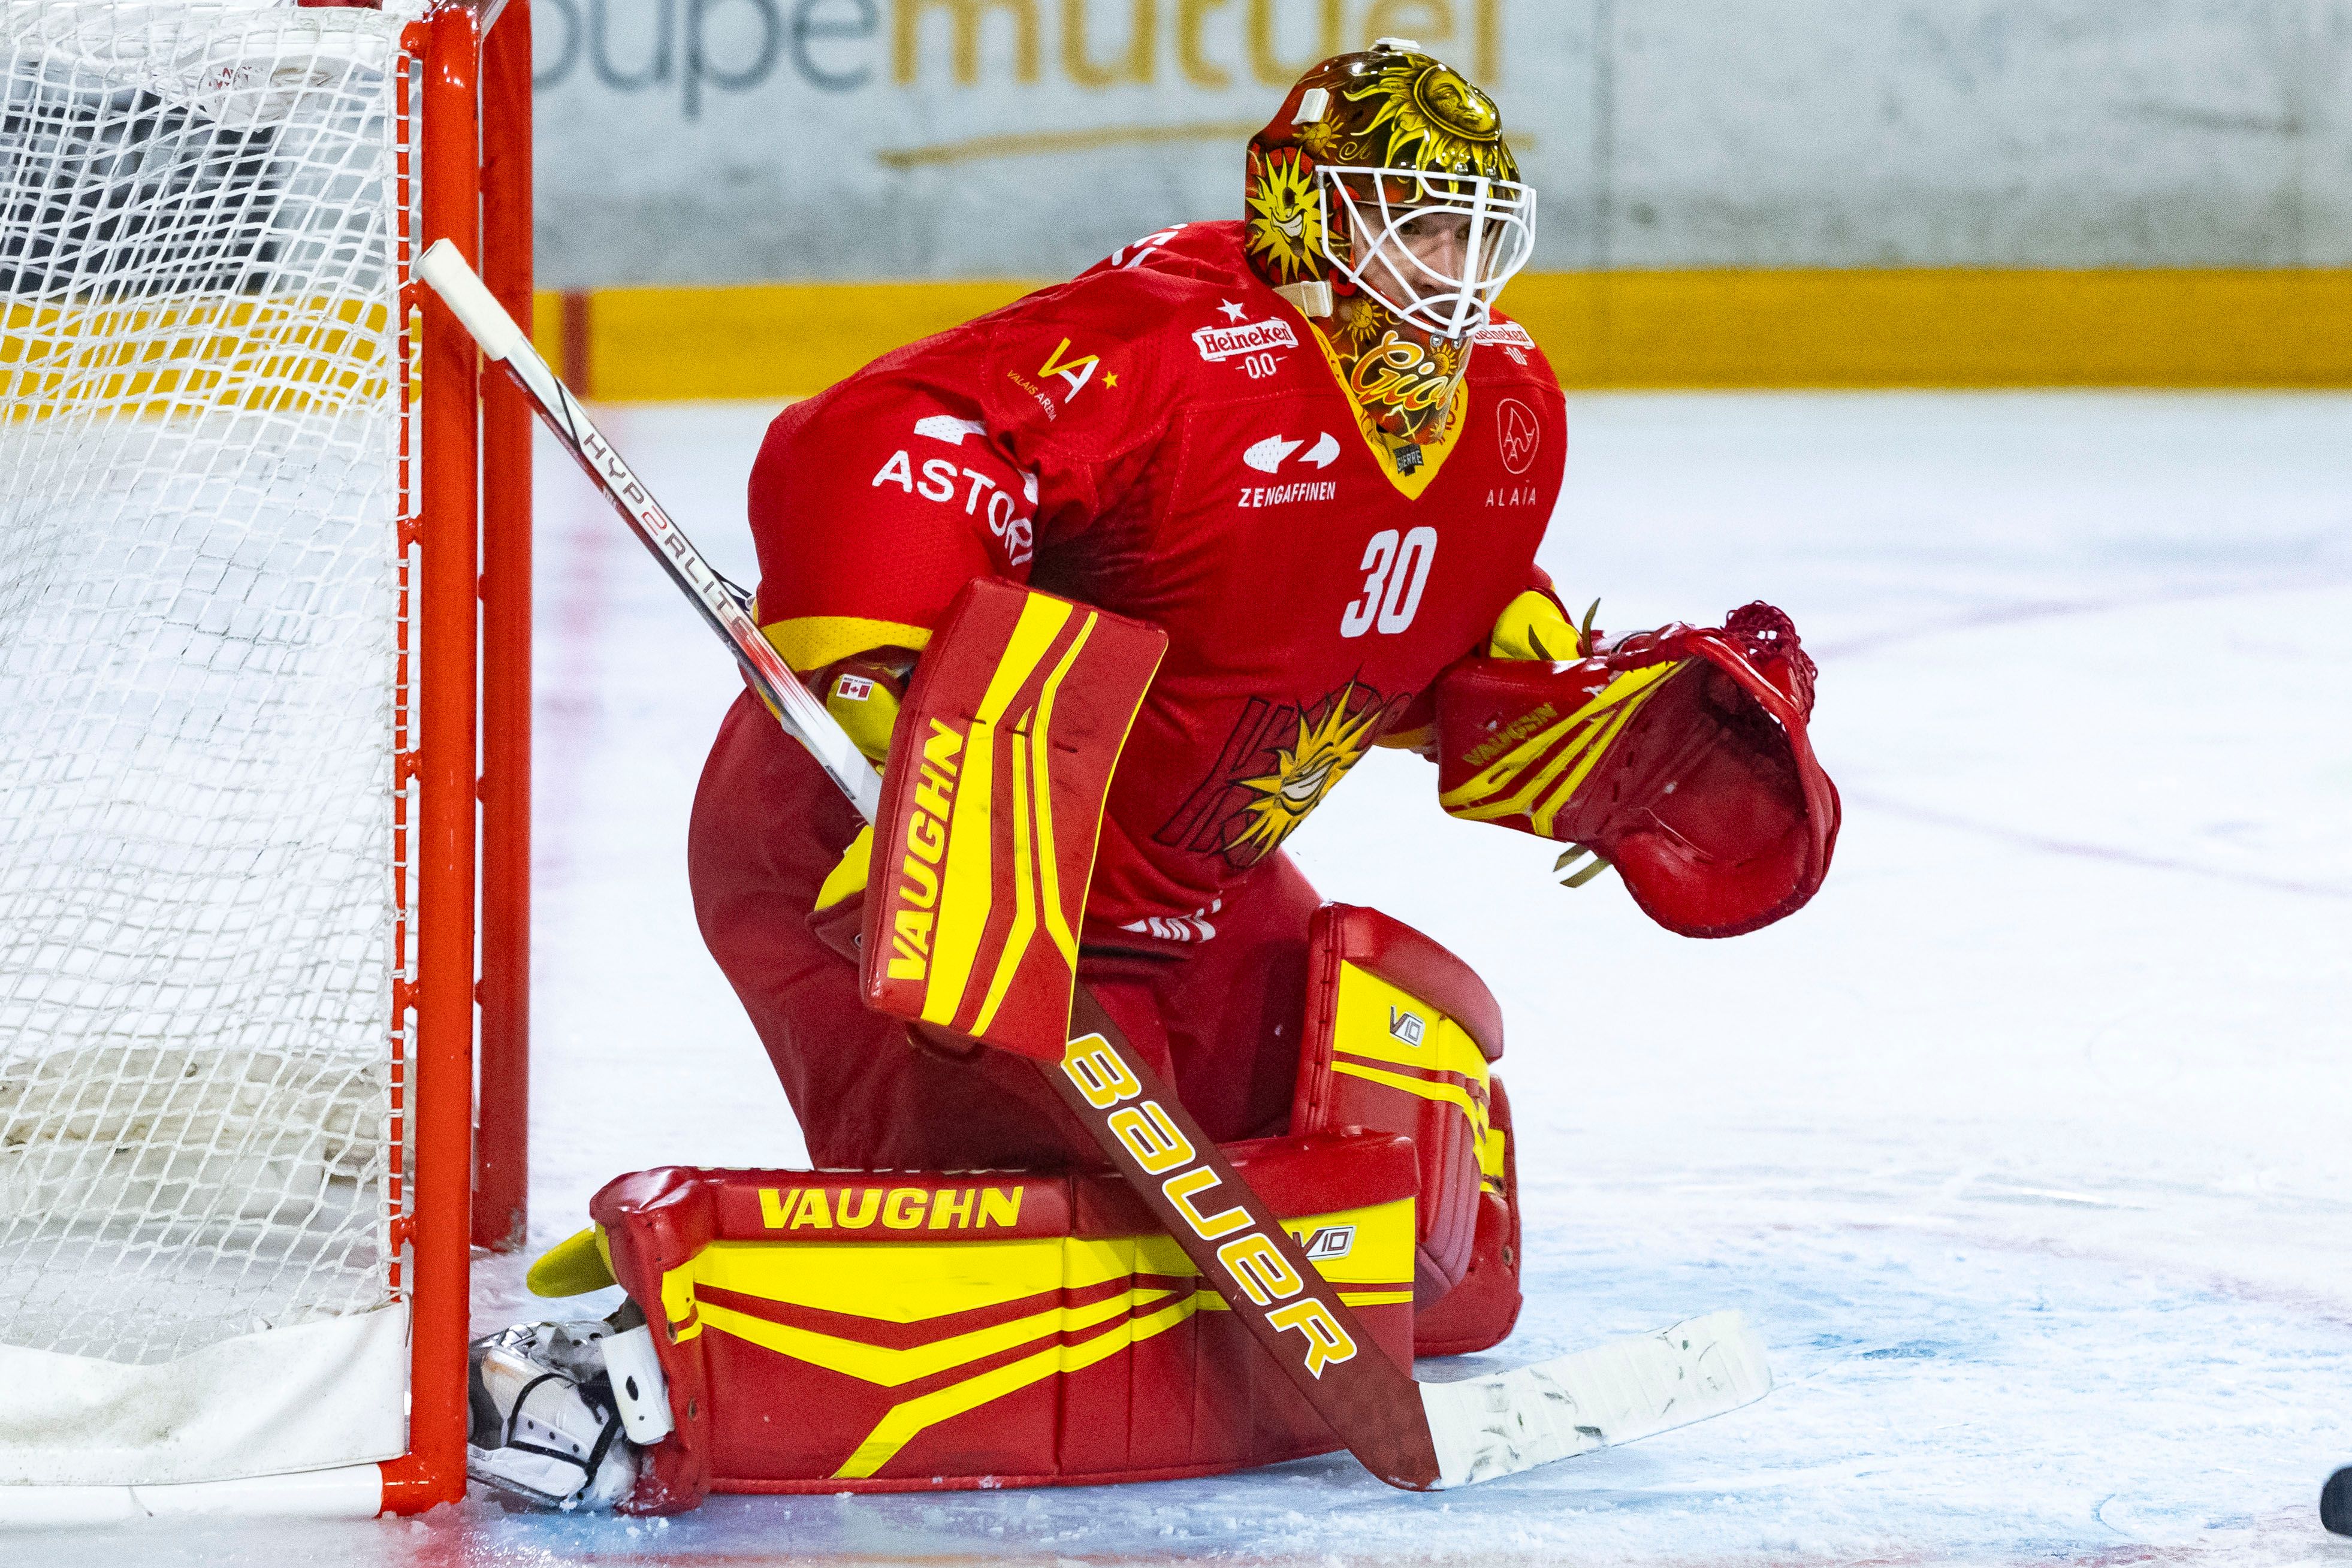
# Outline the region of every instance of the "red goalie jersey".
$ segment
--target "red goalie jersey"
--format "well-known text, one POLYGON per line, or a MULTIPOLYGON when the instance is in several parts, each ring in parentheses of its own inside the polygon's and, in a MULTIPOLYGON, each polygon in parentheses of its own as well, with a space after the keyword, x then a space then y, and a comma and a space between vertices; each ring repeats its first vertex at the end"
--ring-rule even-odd
POLYGON ((758 457, 750 510, 761 562, 760 618, 781 653, 803 673, 873 648, 923 649, 952 598, 972 577, 992 573, 1158 625, 1171 641, 1114 778, 1088 906, 1089 925, 1177 944, 1195 939, 1226 892, 1275 850, 1375 741, 1428 723, 1427 691, 1442 668, 1480 646, 1507 603, 1542 578, 1532 560, 1559 491, 1565 448, 1563 398, 1528 334, 1499 315, 1476 334, 1472 362, 1435 440, 1397 441, 1360 417, 1323 334, 1244 264, 1239 223, 1201 223, 1154 234, 1071 281, 890 356, 777 418, 758 457))

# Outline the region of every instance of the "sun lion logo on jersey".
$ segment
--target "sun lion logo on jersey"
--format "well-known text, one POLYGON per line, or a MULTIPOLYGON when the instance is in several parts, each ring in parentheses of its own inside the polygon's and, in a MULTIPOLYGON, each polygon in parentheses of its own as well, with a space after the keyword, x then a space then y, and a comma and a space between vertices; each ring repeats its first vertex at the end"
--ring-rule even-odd
POLYGON ((1242 779, 1242 786, 1258 796, 1244 806, 1246 821, 1234 842, 1238 849, 1258 848, 1260 854, 1270 852, 1308 815, 1339 779, 1360 760, 1377 732, 1380 714, 1350 714, 1347 691, 1343 690, 1317 722, 1300 716, 1292 746, 1277 749, 1276 767, 1261 776, 1242 779))
POLYGON ((1371 687, 1352 681, 1318 701, 1294 706, 1252 697, 1207 778, 1153 837, 1161 844, 1220 856, 1236 869, 1247 868, 1272 853, 1359 760, 1410 700, 1409 695, 1384 699, 1371 687))

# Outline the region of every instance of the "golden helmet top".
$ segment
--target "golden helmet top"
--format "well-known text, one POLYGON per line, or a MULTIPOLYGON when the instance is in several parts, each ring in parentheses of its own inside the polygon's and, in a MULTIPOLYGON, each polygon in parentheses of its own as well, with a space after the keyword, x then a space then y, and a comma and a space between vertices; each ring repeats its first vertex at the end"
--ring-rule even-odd
POLYGON ((1325 229, 1330 214, 1318 192, 1318 169, 1411 172, 1434 194, 1468 198, 1481 181, 1517 186, 1518 168, 1502 132, 1500 111, 1491 98, 1462 73, 1406 40, 1382 38, 1365 50, 1333 57, 1310 68, 1287 93, 1275 117, 1247 145, 1245 193, 1246 255, 1255 270, 1272 286, 1331 281, 1341 271, 1327 253, 1325 229))

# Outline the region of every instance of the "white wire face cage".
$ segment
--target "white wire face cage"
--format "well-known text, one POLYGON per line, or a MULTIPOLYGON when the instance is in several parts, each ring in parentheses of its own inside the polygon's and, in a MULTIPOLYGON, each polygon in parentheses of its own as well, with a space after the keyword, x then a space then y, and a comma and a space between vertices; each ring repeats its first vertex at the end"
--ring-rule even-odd
POLYGON ((1316 169, 1323 253, 1335 270, 1409 322, 1446 339, 1460 339, 1487 324, 1496 297, 1532 255, 1537 193, 1527 184, 1480 176, 1381 167, 1320 165, 1316 169), (1429 217, 1467 220, 1456 275, 1424 261, 1402 231, 1407 224, 1429 217))

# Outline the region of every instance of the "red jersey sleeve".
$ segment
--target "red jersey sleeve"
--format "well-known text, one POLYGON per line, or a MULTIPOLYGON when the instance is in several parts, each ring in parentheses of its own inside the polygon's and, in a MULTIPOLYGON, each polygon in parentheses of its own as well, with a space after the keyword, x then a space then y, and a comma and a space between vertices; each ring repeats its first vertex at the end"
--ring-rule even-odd
POLYGON ((1133 276, 1087 276, 887 357, 817 397, 788 409, 772 424, 751 474, 749 511, 761 572, 757 611, 765 632, 793 668, 806 673, 863 650, 893 645, 920 651, 957 591, 976 575, 1027 581, 1038 552, 1078 538, 1120 502, 1122 486, 1166 425, 1167 410, 1142 396, 1136 367, 1157 355, 1148 287, 1133 276))

